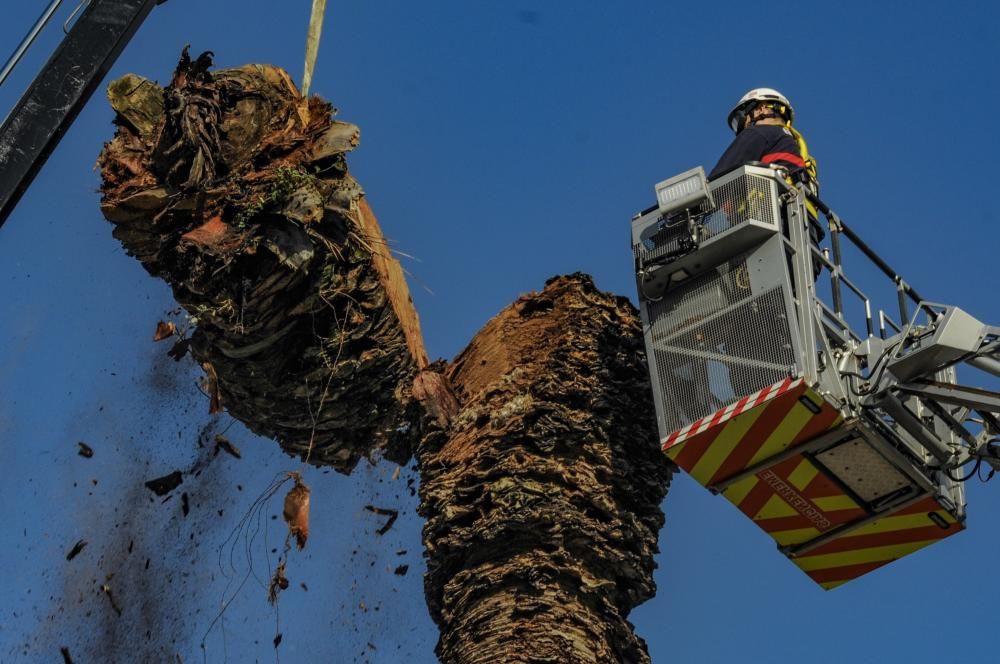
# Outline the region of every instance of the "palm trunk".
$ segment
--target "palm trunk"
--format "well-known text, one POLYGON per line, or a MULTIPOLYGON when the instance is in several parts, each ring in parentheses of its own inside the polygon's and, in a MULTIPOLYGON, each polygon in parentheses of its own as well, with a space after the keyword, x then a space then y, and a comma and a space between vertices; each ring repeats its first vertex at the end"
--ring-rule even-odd
POLYGON ((445 664, 510 663, 593 664, 649 662, 645 645, 626 620, 631 608, 654 595, 653 556, 663 517, 660 507, 672 472, 656 445, 655 422, 637 315, 628 301, 597 291, 589 277, 576 275, 550 280, 543 292, 523 297, 486 325, 446 371, 459 407, 445 428, 432 427, 416 451, 421 471, 421 511, 427 520, 424 532, 428 573, 424 583, 428 604, 442 632, 436 653, 445 664))

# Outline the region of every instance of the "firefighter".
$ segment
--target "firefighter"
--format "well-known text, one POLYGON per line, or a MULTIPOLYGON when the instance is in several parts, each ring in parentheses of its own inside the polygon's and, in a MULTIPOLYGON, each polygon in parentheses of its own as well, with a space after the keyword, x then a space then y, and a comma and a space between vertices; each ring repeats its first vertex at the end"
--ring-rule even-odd
MULTIPOLYGON (((796 183, 814 195, 818 195, 818 180, 815 160, 810 157, 804 137, 793 127, 794 110, 788 99, 778 91, 770 88, 756 88, 746 93, 728 115, 727 121, 736 136, 707 178, 711 181, 747 164, 756 163, 785 171, 791 183, 796 183)), ((745 218, 770 195, 763 190, 757 189, 751 181, 743 193, 742 200, 724 202, 720 213, 705 222, 710 231, 723 230, 745 218)), ((734 358, 728 365, 730 386, 734 394, 742 396, 767 385, 774 377, 734 358)), ((750 287, 746 265, 733 272, 729 301, 744 299, 750 287)), ((818 222, 818 215, 814 205, 807 201, 806 205, 811 239, 817 246, 825 234, 818 222)), ((765 338, 782 339, 789 331, 780 325, 768 334, 767 329, 776 322, 761 316, 754 322, 765 338)), ((813 276, 817 279, 823 267, 814 259, 813 276)), ((787 352, 785 348, 773 348, 773 354, 784 357, 787 352)))
POLYGON ((768 88, 757 88, 746 93, 729 114, 728 123, 736 136, 707 179, 713 180, 740 166, 753 162, 758 162, 783 168, 790 173, 797 174, 805 170, 806 180, 816 181, 816 165, 809 155, 805 141, 799 132, 793 128, 794 110, 787 98, 778 91, 768 88))
MULTIPOLYGON (((707 178, 712 181, 741 166, 756 162, 782 169, 789 174, 789 180, 798 183, 806 190, 817 197, 819 188, 816 163, 809 153, 807 145, 802 135, 793 127, 794 109, 786 97, 778 91, 770 88, 755 88, 744 95, 728 115, 727 121, 736 136, 707 178)), ((806 204, 810 222, 810 234, 817 244, 825 235, 818 221, 818 214, 814 205, 808 200, 806 204)))

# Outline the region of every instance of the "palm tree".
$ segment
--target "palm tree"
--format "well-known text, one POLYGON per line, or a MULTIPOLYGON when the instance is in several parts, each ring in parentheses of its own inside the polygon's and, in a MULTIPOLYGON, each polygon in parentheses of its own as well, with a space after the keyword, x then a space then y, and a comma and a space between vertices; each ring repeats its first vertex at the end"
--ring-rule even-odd
POLYGON ((361 457, 376 455, 403 462, 414 453, 420 468, 428 605, 442 632, 436 653, 446 663, 546 662, 564 664, 650 661, 644 644, 626 620, 631 608, 654 595, 653 560, 671 468, 656 446, 656 429, 637 313, 626 299, 599 292, 586 274, 552 279, 541 292, 522 297, 486 325, 452 364, 428 366, 418 321, 398 264, 390 255, 360 187, 348 172, 344 154, 358 145, 358 127, 331 119, 331 106, 316 97, 303 99, 282 69, 260 65, 210 72, 207 55, 192 61, 185 53, 167 89, 132 74, 112 84, 109 93, 120 128, 101 156, 103 213, 115 226, 114 234, 150 273, 167 281, 188 314, 188 326, 165 326, 161 336, 180 335, 172 354, 190 353, 204 368, 212 409, 225 408, 255 432, 275 438, 285 450, 311 463, 349 472, 361 457))

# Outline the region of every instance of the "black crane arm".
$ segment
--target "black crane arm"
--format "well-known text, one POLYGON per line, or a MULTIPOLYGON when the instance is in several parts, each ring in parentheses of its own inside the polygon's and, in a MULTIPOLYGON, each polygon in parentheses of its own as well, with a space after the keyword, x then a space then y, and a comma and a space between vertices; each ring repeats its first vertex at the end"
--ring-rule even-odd
POLYGON ((4 223, 51 153, 153 7, 166 0, 91 0, 57 48, 22 96, 0 128, 0 227, 4 223))

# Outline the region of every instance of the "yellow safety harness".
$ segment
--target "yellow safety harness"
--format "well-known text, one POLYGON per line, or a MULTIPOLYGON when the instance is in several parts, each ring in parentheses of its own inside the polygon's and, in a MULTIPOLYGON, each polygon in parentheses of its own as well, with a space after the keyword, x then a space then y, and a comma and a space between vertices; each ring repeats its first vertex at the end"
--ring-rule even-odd
MULTIPOLYGON (((807 144, 803 136, 798 130, 794 128, 790 122, 786 121, 784 126, 796 141, 800 152, 800 156, 805 163, 805 169, 806 177, 803 186, 814 196, 818 196, 819 191, 819 187, 817 163, 814 157, 810 155, 807 144)), ((818 210, 812 202, 806 199, 806 207, 809 214, 814 220, 818 218, 818 210)), ((794 185, 794 183, 789 177, 789 182, 794 185)))

